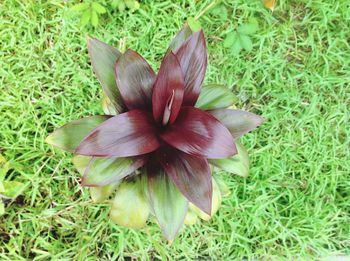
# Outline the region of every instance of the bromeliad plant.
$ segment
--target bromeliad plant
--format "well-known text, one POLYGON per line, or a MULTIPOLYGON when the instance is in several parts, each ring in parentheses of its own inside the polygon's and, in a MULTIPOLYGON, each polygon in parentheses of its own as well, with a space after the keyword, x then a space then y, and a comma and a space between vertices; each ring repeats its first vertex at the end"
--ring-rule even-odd
POLYGON ((145 226, 150 214, 154 215, 167 239, 172 240, 184 222, 192 224, 197 216, 207 219, 215 212, 219 205, 224 187, 220 179, 213 179, 209 163, 230 172, 245 176, 248 170, 247 153, 237 139, 262 123, 264 119, 250 112, 226 108, 232 105, 232 94, 228 89, 216 84, 202 87, 207 65, 207 49, 202 29, 194 33, 186 24, 172 42, 163 59, 157 75, 150 66, 137 52, 129 49, 124 53, 94 38, 88 38, 89 53, 94 71, 104 90, 103 108, 107 115, 89 117, 74 121, 58 129, 47 138, 47 142, 67 151, 77 154, 73 161, 79 172, 83 173, 82 185, 90 187, 93 200, 98 202, 107 199, 115 189, 116 193, 111 210, 111 219, 118 224, 135 228, 145 226))

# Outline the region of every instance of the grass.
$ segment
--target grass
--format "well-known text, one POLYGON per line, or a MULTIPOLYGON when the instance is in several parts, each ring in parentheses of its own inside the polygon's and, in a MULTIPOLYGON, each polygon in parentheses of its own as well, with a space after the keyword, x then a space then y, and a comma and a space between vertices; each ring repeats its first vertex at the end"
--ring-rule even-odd
POLYGON ((171 38, 189 16, 197 16, 211 1, 146 1, 141 4, 141 9, 133 14, 111 11, 102 19, 99 28, 80 28, 75 14, 68 10, 63 1, 29 1, 5 0, 0 3, 0 112, 0 148, 4 156, 18 165, 8 176, 28 184, 23 196, 6 208, 7 214, 0 218, 0 260, 85 260, 128 259, 211 260, 254 259, 265 260, 316 259, 332 255, 350 254, 350 151, 349 108, 350 98, 349 5, 346 0, 335 1, 307 0, 280 1, 272 14, 263 8, 260 1, 224 1, 229 11, 229 19, 222 21, 208 12, 201 16, 200 21, 206 33, 209 51, 209 68, 205 82, 219 82, 228 85, 237 96, 237 106, 264 116, 269 120, 242 140, 249 150, 251 162, 250 176, 246 179, 222 173, 232 191, 231 197, 225 199, 221 208, 211 221, 199 223, 182 230, 172 245, 168 245, 162 238, 159 228, 154 224, 140 231, 120 227, 108 221, 108 204, 92 205, 87 191, 79 186, 79 176, 73 168, 70 155, 52 148, 43 142, 47 134, 68 121, 89 115, 101 113, 99 100, 101 89, 91 70, 87 54, 86 35, 92 35, 112 45, 130 47, 143 54, 156 69, 171 38), (225 34, 252 16, 258 19, 261 28, 254 37, 254 50, 234 55, 222 46, 225 34))

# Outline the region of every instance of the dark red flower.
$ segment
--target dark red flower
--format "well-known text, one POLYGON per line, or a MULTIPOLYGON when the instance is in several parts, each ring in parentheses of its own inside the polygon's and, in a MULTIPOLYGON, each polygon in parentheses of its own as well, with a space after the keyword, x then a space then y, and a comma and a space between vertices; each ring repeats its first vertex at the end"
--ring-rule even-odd
POLYGON ((210 215, 212 207, 212 179, 208 159, 215 165, 215 159, 230 158, 237 153, 235 142, 238 138, 263 122, 262 118, 254 114, 239 110, 225 109, 233 100, 226 101, 232 95, 229 90, 217 85, 208 85, 202 97, 201 92, 207 64, 207 49, 203 31, 194 32, 186 25, 175 38, 163 59, 157 75, 143 57, 131 49, 122 54, 114 48, 93 38, 89 38, 89 50, 93 68, 107 96, 110 109, 117 115, 103 116, 94 116, 69 123, 58 130, 49 137, 48 142, 61 148, 82 155, 92 157, 83 177, 83 186, 104 186, 127 177, 140 167, 141 173, 148 181, 148 198, 151 208, 167 237, 172 239, 183 222, 189 201, 206 213, 210 215), (173 191, 177 188, 182 194, 173 191))

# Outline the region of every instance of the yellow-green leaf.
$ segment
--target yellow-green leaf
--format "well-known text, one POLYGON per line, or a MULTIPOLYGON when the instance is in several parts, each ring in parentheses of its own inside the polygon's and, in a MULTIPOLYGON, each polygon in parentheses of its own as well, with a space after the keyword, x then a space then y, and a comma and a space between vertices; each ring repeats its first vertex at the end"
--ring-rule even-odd
POLYGON ((95 27, 97 27, 99 23, 98 13, 97 12, 92 10, 91 13, 91 24, 95 27))
POLYGON ((14 181, 5 181, 4 180, 3 185, 5 189, 5 190, 2 194, 6 196, 14 199, 15 198, 20 195, 23 191, 26 185, 20 182, 14 181))
POLYGON ((247 151, 243 145, 240 142, 236 141, 237 152, 239 152, 237 154, 229 158, 221 159, 210 159, 209 162, 213 165, 222 169, 225 171, 244 177, 247 177, 249 172, 249 159, 247 151))
POLYGON ((90 188, 90 194, 91 198, 94 203, 98 203, 102 202, 110 197, 111 195, 118 186, 120 182, 120 181, 117 182, 109 185, 98 187, 94 187, 90 188))
POLYGON ((104 92, 102 98, 101 104, 102 102, 102 106, 103 112, 107 115, 115 115, 119 114, 118 112, 108 97, 104 92))
POLYGON ((86 9, 83 13, 80 20, 80 23, 82 26, 86 26, 89 22, 91 18, 91 11, 90 9, 86 9))
POLYGON ((188 211, 185 218, 184 224, 187 225, 192 225, 196 224, 198 220, 198 216, 197 215, 192 209, 188 209, 188 211))
POLYGON ((71 7, 71 10, 76 11, 82 11, 88 8, 89 6, 89 4, 87 3, 79 3, 71 7))
POLYGON ((92 7, 97 13, 101 14, 106 13, 106 11, 105 7, 100 4, 96 2, 94 2, 92 3, 92 7))
POLYGON ((141 228, 145 226, 150 212, 148 204, 146 200, 138 183, 127 182, 123 182, 117 190, 111 209, 110 213, 110 217, 113 222, 119 225, 124 226, 131 228, 141 228))

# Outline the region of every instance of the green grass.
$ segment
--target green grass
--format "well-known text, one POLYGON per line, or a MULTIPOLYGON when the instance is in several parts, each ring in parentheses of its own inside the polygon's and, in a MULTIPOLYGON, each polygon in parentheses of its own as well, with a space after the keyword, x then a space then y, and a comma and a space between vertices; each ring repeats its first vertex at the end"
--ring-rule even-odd
POLYGON ((68 121, 88 115, 101 113, 100 106, 101 89, 91 70, 87 53, 86 35, 89 34, 118 47, 121 42, 143 54, 156 69, 170 40, 188 17, 198 15, 211 1, 146 1, 141 4, 141 9, 133 14, 110 12, 101 21, 99 28, 80 28, 78 18, 64 6, 64 1, 29 1, 5 0, 0 2, 0 148, 4 156, 20 166, 9 173, 9 177, 28 184, 23 197, 6 207, 7 214, 0 218, 0 260, 102 260, 132 257, 136 259, 193 260, 271 259, 276 260, 297 258, 304 260, 350 253, 350 152, 349 148, 350 60, 349 38, 350 34, 349 5, 346 0, 306 0, 280 1, 273 14, 263 8, 260 1, 226 1, 229 14, 228 20, 221 21, 209 13, 202 14, 200 21, 205 30, 209 51, 209 68, 205 82, 220 82, 230 87, 237 96, 237 106, 264 116, 268 121, 241 140, 250 151, 251 167, 250 176, 246 179, 222 173, 232 191, 231 197, 225 199, 221 208, 212 220, 182 229, 172 246, 166 243, 156 225, 137 231, 117 226, 108 220, 108 204, 91 204, 87 190, 80 187, 79 176, 72 166, 71 155, 52 148, 43 142, 47 134, 68 121), (254 15, 258 20, 261 27, 254 37, 254 50, 235 55, 222 46, 225 34, 254 15))

